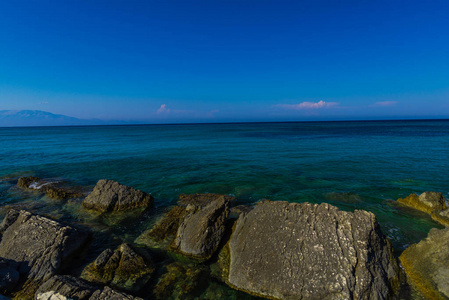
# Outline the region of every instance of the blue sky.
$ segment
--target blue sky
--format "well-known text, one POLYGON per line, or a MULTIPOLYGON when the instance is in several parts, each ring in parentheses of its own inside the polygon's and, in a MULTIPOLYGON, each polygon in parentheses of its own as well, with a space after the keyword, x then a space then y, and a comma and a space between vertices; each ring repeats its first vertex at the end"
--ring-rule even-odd
POLYGON ((117 119, 155 123, 176 122, 282 121, 411 118, 449 118, 449 1, 244 1, 86 1, 0 1, 0 109, 35 109, 82 118, 117 119))

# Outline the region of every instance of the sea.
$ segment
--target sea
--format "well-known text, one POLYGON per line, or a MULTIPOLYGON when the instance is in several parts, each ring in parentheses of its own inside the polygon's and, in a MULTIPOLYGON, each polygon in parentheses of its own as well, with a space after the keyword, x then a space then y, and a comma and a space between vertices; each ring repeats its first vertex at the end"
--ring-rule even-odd
POLYGON ((119 222, 112 231, 97 224, 96 228, 114 235, 114 239, 132 241, 161 214, 177 203, 178 195, 185 193, 217 193, 234 195, 237 199, 233 205, 252 205, 263 199, 294 202, 329 203, 345 211, 366 210, 375 214, 383 232, 390 238, 397 254, 410 245, 426 237, 431 228, 442 228, 425 214, 399 205, 396 200, 409 194, 430 191, 442 192, 447 199, 449 195, 449 120, 409 120, 405 121, 363 121, 205 124, 104 126, 0 128, 0 218, 4 216, 9 208, 18 207, 70 221, 82 223, 83 219, 73 203, 60 202, 48 199, 42 194, 24 191, 16 187, 16 178, 29 175, 65 181, 90 191, 99 179, 111 179, 151 194, 155 199, 154 209, 140 218, 119 222))

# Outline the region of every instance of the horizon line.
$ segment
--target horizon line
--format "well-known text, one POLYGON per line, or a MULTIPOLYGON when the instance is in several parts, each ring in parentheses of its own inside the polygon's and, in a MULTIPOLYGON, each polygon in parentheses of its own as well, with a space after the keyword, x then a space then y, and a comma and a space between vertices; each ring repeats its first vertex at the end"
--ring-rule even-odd
POLYGON ((68 127, 100 127, 113 126, 117 127, 128 126, 158 126, 165 125, 169 126, 184 125, 206 125, 247 124, 271 124, 294 123, 321 123, 344 122, 390 122, 413 121, 449 121, 449 117, 447 118, 410 118, 388 119, 354 119, 332 120, 317 120, 289 121, 248 121, 214 122, 192 122, 170 123, 150 123, 128 124, 107 124, 85 125, 41 125, 7 126, 0 126, 0 128, 37 128, 68 127))

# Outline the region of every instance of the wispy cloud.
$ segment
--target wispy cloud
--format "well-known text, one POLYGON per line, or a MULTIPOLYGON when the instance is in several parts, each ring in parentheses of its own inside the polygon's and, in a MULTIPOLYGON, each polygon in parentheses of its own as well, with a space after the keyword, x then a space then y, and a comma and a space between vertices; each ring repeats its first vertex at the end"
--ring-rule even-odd
POLYGON ((397 104, 399 102, 395 101, 380 101, 382 102, 377 102, 372 105, 372 106, 379 107, 384 107, 393 106, 397 104))
POLYGON ((162 104, 158 110, 155 112, 158 114, 165 114, 170 112, 170 110, 171 109, 167 108, 166 104, 162 104))
POLYGON ((48 101, 44 101, 37 103, 37 105, 43 105, 48 104, 48 101))
POLYGON ((275 106, 287 109, 296 110, 313 109, 317 109, 334 107, 339 105, 339 103, 335 102, 327 102, 320 100, 322 101, 316 102, 304 102, 297 104, 281 104, 275 105, 275 106))

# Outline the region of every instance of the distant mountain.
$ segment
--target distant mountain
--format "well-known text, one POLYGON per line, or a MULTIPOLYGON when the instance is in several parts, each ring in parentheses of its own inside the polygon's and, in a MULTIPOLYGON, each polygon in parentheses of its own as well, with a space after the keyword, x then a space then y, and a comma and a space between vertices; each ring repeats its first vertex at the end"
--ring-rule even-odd
POLYGON ((53 114, 48 112, 36 110, 2 110, 0 113, 0 127, 32 126, 53 126, 88 125, 104 125, 113 123, 115 124, 124 123, 122 122, 108 122, 100 120, 93 120, 81 119, 58 114, 53 114))

